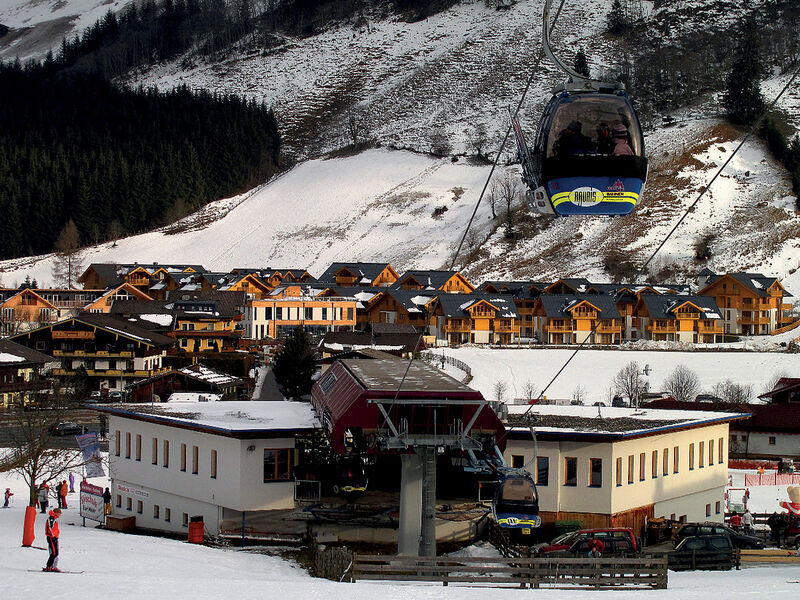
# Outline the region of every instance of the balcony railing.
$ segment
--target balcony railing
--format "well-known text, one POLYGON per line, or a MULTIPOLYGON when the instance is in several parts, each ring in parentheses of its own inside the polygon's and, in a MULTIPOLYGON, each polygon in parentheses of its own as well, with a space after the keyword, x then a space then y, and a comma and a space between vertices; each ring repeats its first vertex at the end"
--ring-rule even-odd
POLYGON ((723 328, 721 323, 713 323, 709 324, 700 322, 698 325, 698 331, 701 333, 723 333, 723 328))
POLYGON ((133 357, 133 351, 96 351, 94 352, 82 350, 76 350, 72 351, 64 350, 53 350, 51 354, 55 357, 78 356, 89 358, 98 357, 104 358, 111 357, 125 357, 129 358, 133 357))
POLYGON ((572 324, 565 324, 563 325, 545 325, 544 330, 550 332, 572 333, 573 329, 572 324))
POLYGON ((669 324, 651 324, 647 326, 646 330, 655 333, 677 333, 677 324, 673 323, 669 324))
POLYGON ((769 317, 741 317, 737 319, 737 323, 740 324, 758 325, 763 324, 770 324, 771 321, 769 317))

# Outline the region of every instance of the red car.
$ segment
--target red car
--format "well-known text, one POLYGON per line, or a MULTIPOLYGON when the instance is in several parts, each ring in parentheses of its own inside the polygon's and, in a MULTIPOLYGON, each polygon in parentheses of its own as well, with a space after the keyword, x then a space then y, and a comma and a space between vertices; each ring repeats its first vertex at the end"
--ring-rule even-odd
POLYGON ((534 547, 534 553, 541 554, 569 550, 576 542, 587 541, 593 537, 602 540, 607 548, 614 546, 614 541, 621 539, 628 540, 635 552, 641 552, 641 545, 638 539, 630 528, 600 528, 596 529, 582 529, 563 534, 553 539, 550 543, 538 545, 534 547))

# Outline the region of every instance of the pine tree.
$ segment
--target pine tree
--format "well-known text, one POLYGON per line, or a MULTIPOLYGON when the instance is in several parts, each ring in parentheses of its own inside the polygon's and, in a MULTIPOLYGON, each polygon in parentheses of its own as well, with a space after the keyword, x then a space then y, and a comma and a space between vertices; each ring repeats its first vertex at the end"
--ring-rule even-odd
POLYGON ((586 76, 587 78, 591 77, 588 62, 585 54, 583 48, 579 48, 575 58, 574 69, 576 73, 586 76))
POLYGON ((273 362, 273 373, 282 393, 291 399, 298 399, 310 393, 312 385, 312 377, 316 369, 316 363, 312 341, 303 327, 294 330, 291 336, 285 340, 283 347, 276 355, 273 362))
POLYGON ((625 13, 621 0, 614 0, 611 10, 607 17, 607 24, 609 32, 615 35, 620 35, 626 32, 630 28, 630 24, 625 13))
POLYGON ((739 45, 735 50, 733 62, 727 82, 727 88, 724 98, 724 105, 728 113, 728 118, 734 122, 748 124, 752 124, 764 110, 765 103, 760 88, 760 80, 763 73, 763 66, 759 38, 757 34, 755 21, 751 19, 745 23, 739 36, 739 45))

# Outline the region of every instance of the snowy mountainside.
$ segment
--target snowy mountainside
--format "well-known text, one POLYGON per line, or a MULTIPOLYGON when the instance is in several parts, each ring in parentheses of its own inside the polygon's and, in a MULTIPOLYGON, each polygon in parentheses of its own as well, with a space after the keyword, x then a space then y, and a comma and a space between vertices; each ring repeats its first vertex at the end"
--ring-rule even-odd
POLYGON ((63 37, 71 37, 101 18, 110 10, 115 13, 120 11, 132 0, 4 0, 0 5, 0 23, 10 28, 9 34, 0 38, 0 60, 12 60, 18 57, 23 61, 32 58, 41 58, 50 50, 57 51, 63 37))
MULTIPOLYGON (((398 270, 448 267, 491 168, 404 151, 373 149, 351 157, 307 161, 248 194, 218 202, 167 228, 89 248, 83 262, 157 262, 201 264, 212 271, 242 266, 304 267, 316 276, 335 261, 389 261, 398 270)), ((624 249, 635 263, 643 263, 734 147, 731 127, 713 120, 691 122, 652 134, 647 141, 663 158, 653 161, 645 200, 629 217, 544 220, 530 216, 522 205, 515 211, 521 227, 542 223, 540 234, 511 243, 504 239, 500 218, 492 219, 488 202, 482 202, 473 226, 482 248, 472 254, 469 241, 456 263, 475 284, 485 279, 549 279, 581 275, 597 281, 610 280, 603 266, 603 254, 610 248, 624 249)), ((672 279, 689 282, 705 264, 716 271, 749 269, 784 278, 784 285, 796 295, 800 290, 800 217, 791 208, 790 186, 784 173, 767 160, 762 142, 750 140, 694 211, 682 224, 654 262, 659 267, 673 265, 672 279), (698 237, 707 231, 717 232, 708 263, 695 263, 693 246, 698 237)), ((29 275, 43 285, 51 279, 52 255, 0 262, 0 276, 4 285, 14 285, 29 275)))

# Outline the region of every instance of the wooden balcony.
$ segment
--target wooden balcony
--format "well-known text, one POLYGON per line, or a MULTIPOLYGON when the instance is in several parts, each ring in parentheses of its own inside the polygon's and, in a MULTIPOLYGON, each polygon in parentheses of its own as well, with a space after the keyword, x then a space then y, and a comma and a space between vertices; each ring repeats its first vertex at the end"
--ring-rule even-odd
POLYGON ((706 323, 700 322, 698 325, 698 333, 723 333, 723 327, 721 323, 706 323))
POLYGON ((673 323, 661 324, 655 323, 657 324, 649 324, 646 329, 648 331, 654 333, 677 333, 678 329, 677 323, 673 323))
POLYGON ((554 325, 549 324, 544 326, 544 330, 548 332, 557 333, 573 333, 573 327, 571 323, 570 324, 554 325))
POLYGON ((617 324, 609 323, 601 323, 597 326, 596 333, 602 333, 621 334, 622 330, 622 326, 617 324))
POLYGON ((737 323, 741 325, 755 325, 770 324, 771 321, 769 317, 741 317, 737 319, 737 323))
POLYGON ((133 351, 101 351, 89 352, 82 350, 69 351, 59 350, 53 350, 52 355, 56 357, 78 356, 88 358, 109 358, 113 357, 128 358, 133 357, 133 351))

